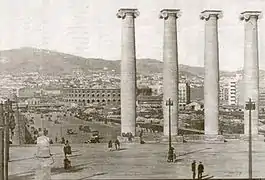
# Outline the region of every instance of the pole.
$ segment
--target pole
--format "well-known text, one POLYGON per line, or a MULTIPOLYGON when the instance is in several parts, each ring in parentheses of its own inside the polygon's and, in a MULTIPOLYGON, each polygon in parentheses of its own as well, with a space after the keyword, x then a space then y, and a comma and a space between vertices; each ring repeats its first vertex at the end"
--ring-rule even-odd
POLYGON ((4 114, 3 105, 1 102, 0 107, 0 178, 1 180, 4 179, 4 114))
POLYGON ((169 106, 169 124, 168 122, 169 126, 169 145, 168 158, 169 162, 172 161, 172 156, 173 156, 172 152, 173 153, 172 149, 171 138, 171 106, 173 105, 173 101, 171 101, 170 97, 168 101, 166 101, 166 106, 169 106))
POLYGON ((8 180, 8 169, 9 153, 9 145, 10 141, 9 132, 9 119, 10 107, 10 103, 9 98, 5 103, 5 128, 4 139, 5 143, 4 141, 5 146, 4 151, 4 180, 8 180))
POLYGON ((171 101, 169 98, 169 149, 171 149, 171 101))
POLYGON ((252 105, 251 98, 249 98, 249 179, 252 179, 252 130, 251 115, 252 105))
MULTIPOLYGON (((16 104, 16 117, 17 115, 16 123, 17 133, 19 134, 17 134, 19 142, 18 143, 20 146, 21 144, 22 139, 21 135, 22 135, 20 127, 20 122, 21 124, 19 109, 18 102, 18 98, 16 94, 15 96, 16 100, 15 98, 16 104)), ((11 111, 12 109, 12 103, 11 105, 11 111)))

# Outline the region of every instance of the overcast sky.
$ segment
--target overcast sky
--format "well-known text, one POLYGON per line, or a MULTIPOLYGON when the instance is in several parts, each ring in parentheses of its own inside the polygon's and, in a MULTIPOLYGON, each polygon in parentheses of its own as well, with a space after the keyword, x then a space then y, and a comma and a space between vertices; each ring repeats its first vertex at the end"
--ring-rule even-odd
MULTIPOLYGON (((236 70, 243 67, 244 53, 244 23, 239 20, 239 14, 246 10, 260 10, 265 12, 265 0, 0 0, 0 49, 7 49, 19 48, 24 46, 37 47, 93 58, 102 58, 112 60, 116 60, 120 59, 121 26, 121 20, 116 17, 117 10, 122 7, 133 8, 138 8, 140 12, 140 16, 136 20, 136 38, 137 58, 151 58, 162 60, 163 30, 163 21, 158 18, 159 10, 166 8, 176 8, 181 9, 182 15, 178 20, 179 63, 196 66, 203 66, 204 42, 204 21, 199 19, 200 12, 206 9, 218 9, 223 10, 224 16, 219 22, 220 69, 225 70, 236 70)), ((260 68, 265 69, 265 56, 264 51, 265 47, 265 17, 259 21, 259 31, 264 33, 259 33, 260 63, 260 68)))

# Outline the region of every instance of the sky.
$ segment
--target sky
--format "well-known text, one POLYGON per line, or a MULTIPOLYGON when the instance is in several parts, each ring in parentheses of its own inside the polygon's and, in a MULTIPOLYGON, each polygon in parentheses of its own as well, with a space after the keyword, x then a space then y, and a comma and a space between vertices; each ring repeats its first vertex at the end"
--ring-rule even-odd
MULTIPOLYGON (((178 51, 179 63, 194 66, 203 66, 204 58, 204 21, 199 19, 200 12, 207 9, 217 9, 223 11, 223 18, 218 21, 219 25, 219 53, 220 69, 230 71, 242 69, 244 60, 244 22, 239 20, 239 14, 246 10, 259 10, 265 12, 265 0, 74 0, 0 0, 0 50, 20 48, 21 47, 34 47, 59 51, 60 52, 77 55, 88 58, 101 58, 111 60, 119 60, 121 55, 121 19, 116 18, 116 14, 119 8, 137 8, 140 12, 140 16, 137 17, 135 22, 136 34, 136 54, 137 58, 149 58, 162 60, 163 44, 163 20, 158 18, 159 11, 165 8, 173 8, 180 9, 182 13, 181 17, 177 19, 178 37, 178 51)), ((260 33, 265 31, 265 18, 258 20, 259 36, 260 69, 265 69, 265 33, 260 33)))

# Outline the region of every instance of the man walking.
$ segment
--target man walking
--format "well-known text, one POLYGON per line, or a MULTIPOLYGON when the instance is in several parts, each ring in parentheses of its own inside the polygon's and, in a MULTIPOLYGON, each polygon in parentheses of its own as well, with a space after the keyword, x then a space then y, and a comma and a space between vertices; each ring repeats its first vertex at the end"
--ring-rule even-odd
POLYGON ((193 179, 195 179, 196 175, 196 161, 194 159, 191 166, 192 167, 193 179))
POLYGON ((202 174, 204 171, 204 167, 201 161, 200 164, 198 166, 198 179, 202 179, 202 174))

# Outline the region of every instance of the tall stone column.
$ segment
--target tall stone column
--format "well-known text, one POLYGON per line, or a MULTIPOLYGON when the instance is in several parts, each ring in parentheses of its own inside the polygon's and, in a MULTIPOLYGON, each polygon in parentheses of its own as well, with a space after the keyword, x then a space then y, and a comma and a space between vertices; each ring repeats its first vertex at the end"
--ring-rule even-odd
POLYGON ((131 133, 135 136, 136 126, 136 59, 135 36, 135 18, 140 15, 138 9, 120 9, 117 14, 117 18, 121 18, 122 22, 122 26, 121 59, 121 133, 131 133))
POLYGON ((204 119, 205 117, 204 123, 204 127, 205 135, 218 135, 218 131, 219 119, 218 121, 219 113, 219 60, 218 37, 218 21, 222 16, 222 11, 210 10, 206 10, 202 12, 200 16, 201 20, 205 20, 205 36, 204 59, 204 119))
POLYGON ((177 23, 176 21, 179 16, 180 18, 180 10, 176 9, 164 9, 160 11, 159 18, 164 20, 164 33, 163 56, 163 61, 164 65, 163 70, 163 107, 164 129, 164 135, 167 136, 169 135, 169 106, 166 106, 166 102, 169 98, 173 101, 173 106, 171 106, 171 135, 178 135, 178 84, 179 80, 178 73, 178 57, 177 34, 177 23))
MULTIPOLYGON (((262 17, 261 16, 261 12, 257 11, 246 11, 242 13, 241 12, 240 18, 245 24, 245 29, 244 52, 244 73, 243 77, 244 87, 244 103, 245 103, 251 98, 253 102, 254 100, 257 109, 252 111, 252 134, 254 135, 258 135, 258 127, 259 97, 259 71, 258 48, 258 31, 257 20, 262 17)), ((248 135, 249 131, 249 112, 248 110, 244 110, 244 134, 248 135)))

